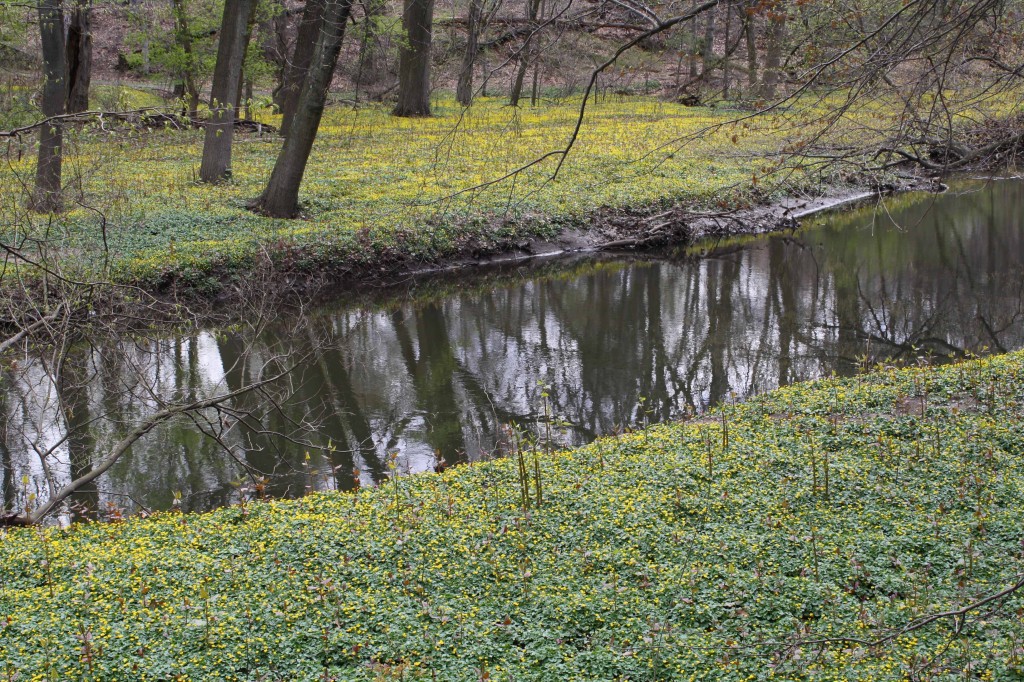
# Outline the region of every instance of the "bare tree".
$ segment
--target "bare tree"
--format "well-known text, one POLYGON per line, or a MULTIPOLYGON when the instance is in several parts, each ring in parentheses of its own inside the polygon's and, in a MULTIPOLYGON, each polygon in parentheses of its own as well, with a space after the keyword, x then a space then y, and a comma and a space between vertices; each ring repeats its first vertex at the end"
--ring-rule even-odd
MULTIPOLYGON (((63 115, 67 90, 66 60, 64 32, 64 14, 60 0, 40 0, 38 11, 44 70, 42 106, 44 116, 48 118, 63 115)), ((31 202, 32 209, 42 212, 58 212, 63 210, 62 188, 63 124, 59 119, 39 127, 39 146, 35 190, 31 202)))
POLYGON ((287 27, 288 23, 288 12, 281 0, 276 0, 271 14, 265 21, 261 23, 260 32, 264 39, 261 46, 263 59, 273 67, 275 85, 270 96, 274 104, 279 110, 283 105, 283 94, 285 72, 288 61, 287 27))
POLYGON ((66 110, 69 113, 77 113, 87 110, 89 106, 89 91, 91 79, 92 59, 91 0, 76 0, 71 10, 67 29, 66 56, 68 63, 68 90, 66 110))
POLYGON ((183 102, 182 114, 188 116, 194 116, 198 108, 200 96, 196 63, 196 57, 193 49, 192 36, 188 14, 186 0, 172 0, 172 10, 174 18, 175 32, 175 38, 183 53, 184 61, 181 71, 181 81, 180 85, 183 102))
POLYGON ((409 117, 417 117, 430 116, 430 79, 432 28, 434 8, 434 0, 405 0, 402 19, 405 41, 400 48, 399 63, 399 84, 398 101, 393 111, 394 116, 409 117))
POLYGON ((539 28, 537 24, 541 0, 526 0, 526 16, 528 32, 524 41, 517 52, 518 66, 514 80, 510 91, 509 106, 517 107, 521 97, 525 76, 530 65, 536 34, 539 28))
POLYGON ((748 92, 755 93, 758 86, 758 57, 756 41, 756 14, 752 2, 746 5, 743 10, 743 33, 746 45, 747 61, 747 74, 748 92))
POLYGON ((777 2, 768 8, 768 44, 765 59, 765 68, 762 91, 764 97, 770 99, 776 98, 777 93, 777 86, 779 82, 782 53, 784 46, 786 21, 787 17, 785 4, 777 2))
POLYGON ((287 136, 297 109, 299 97, 309 69, 314 57, 314 53, 323 25, 326 0, 307 0, 300 22, 291 59, 286 66, 280 95, 282 119, 281 134, 287 136))
POLYGON ((370 85, 378 82, 384 76, 386 65, 386 47, 385 38, 387 34, 386 26, 388 6, 386 0, 363 0, 362 5, 364 12, 357 71, 353 78, 357 85, 370 85))
POLYGON ((352 4, 351 0, 325 0, 322 26, 299 98, 293 121, 285 135, 285 139, 266 188, 261 196, 253 202, 253 209, 271 216, 289 218, 298 213, 298 194, 307 163, 325 106, 328 91, 340 50, 352 4))
POLYGON ((200 179, 205 182, 216 183, 230 177, 234 121, 237 116, 237 103, 240 96, 246 47, 256 4, 255 0, 225 0, 220 39, 212 86, 210 119, 206 124, 200 179))
POLYGON ((705 28, 702 47, 702 59, 701 78, 704 83, 708 83, 710 79, 714 66, 715 23, 715 12, 711 11, 706 13, 705 18, 705 28))
POLYGON ((479 51, 479 36, 483 14, 483 0, 469 0, 467 20, 467 43, 460 68, 456 96, 459 103, 466 107, 471 105, 473 98, 473 74, 476 58, 479 51))

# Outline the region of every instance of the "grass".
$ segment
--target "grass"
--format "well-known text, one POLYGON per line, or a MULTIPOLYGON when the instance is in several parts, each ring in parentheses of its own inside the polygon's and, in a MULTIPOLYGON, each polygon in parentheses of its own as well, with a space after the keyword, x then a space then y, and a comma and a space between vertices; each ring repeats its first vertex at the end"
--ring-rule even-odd
POLYGON ((795 385, 720 411, 699 422, 661 425, 562 453, 526 453, 529 472, 516 457, 396 480, 378 489, 319 494, 295 501, 254 502, 201 515, 164 514, 117 523, 6 531, 0 537, 0 679, 122 680, 787 680, 1020 679, 1024 594, 1015 592, 957 621, 948 618, 900 635, 901 628, 923 616, 961 607, 1015 583, 1021 575, 1024 504, 1024 354, 1017 353, 943 367, 880 371, 860 377, 795 385), (843 639, 819 646, 800 641, 845 637, 867 640, 894 632, 883 646, 843 639))
MULTIPOLYGON (((198 285, 211 276, 242 271, 267 252, 279 266, 293 270, 386 265, 396 260, 430 261, 458 254, 504 249, 528 237, 551 237, 563 227, 582 223, 599 208, 651 207, 678 199, 699 206, 737 203, 819 183, 822 178, 798 172, 787 176, 784 188, 764 182, 778 151, 805 138, 825 109, 822 103, 701 133, 710 126, 726 123, 744 112, 677 105, 643 97, 605 97, 591 107, 579 142, 556 181, 549 180, 557 160, 551 158, 510 181, 460 194, 464 190, 495 179, 548 151, 563 147, 575 123, 578 101, 515 110, 494 99, 480 100, 467 112, 448 99, 437 101, 433 119, 397 119, 382 106, 338 107, 328 110, 313 151, 301 197, 305 210, 303 220, 272 220, 249 213, 245 203, 260 193, 280 146, 277 136, 241 136, 235 147, 233 181, 215 188, 196 182, 202 143, 200 131, 104 132, 94 127, 69 135, 66 175, 69 195, 82 200, 62 219, 37 218, 31 229, 20 223, 17 232, 44 233, 62 252, 87 270, 103 262, 100 214, 106 217, 106 239, 115 278, 154 285, 177 279, 198 285)), ((30 185, 35 160, 27 140, 20 157, 0 171, 0 183, 30 185)), ((880 124, 885 115, 878 107, 857 113, 859 123, 880 124)), ((15 215, 13 195, 2 213, 15 215)))

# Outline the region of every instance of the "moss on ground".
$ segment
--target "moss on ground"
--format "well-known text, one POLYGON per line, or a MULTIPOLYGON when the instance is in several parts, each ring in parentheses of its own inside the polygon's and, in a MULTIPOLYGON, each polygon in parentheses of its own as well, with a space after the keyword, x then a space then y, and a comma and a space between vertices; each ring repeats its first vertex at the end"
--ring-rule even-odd
POLYGON ((118 523, 6 531, 0 537, 0 673, 12 679, 197 680, 672 680, 827 679, 831 680, 1016 679, 1021 675, 1024 594, 1013 593, 955 621, 946 617, 900 636, 900 628, 926 615, 962 607, 1015 583, 1021 574, 1024 515, 1024 354, 1017 353, 938 368, 889 370, 854 378, 795 385, 719 411, 701 422, 667 424, 538 459, 543 501, 524 511, 517 462, 508 458, 399 480, 377 489, 247 505, 199 515, 165 514, 118 523), (844 638, 872 639, 888 634, 894 637, 878 647, 844 638), (825 645, 797 642, 840 637, 825 645))

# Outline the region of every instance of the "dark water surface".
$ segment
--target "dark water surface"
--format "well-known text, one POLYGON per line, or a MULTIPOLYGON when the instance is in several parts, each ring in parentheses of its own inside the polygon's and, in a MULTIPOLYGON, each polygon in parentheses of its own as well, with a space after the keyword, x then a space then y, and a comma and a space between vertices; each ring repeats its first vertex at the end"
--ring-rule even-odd
MULTIPOLYGON (((851 372, 887 358, 910 362, 928 354, 942 358, 973 352, 1012 350, 1024 346, 1024 181, 965 184, 948 194, 893 197, 881 205, 821 217, 797 232, 650 258, 508 268, 496 279, 471 279, 439 296, 436 283, 419 283, 396 299, 361 307, 339 300, 315 312, 305 340, 284 322, 254 338, 242 331, 209 331, 147 344, 145 370, 166 395, 195 396, 242 385, 282 338, 300 347, 326 337, 331 345, 294 371, 295 397, 271 426, 278 430, 305 423, 313 447, 235 427, 220 446, 182 421, 153 431, 79 499, 93 505, 168 509, 177 493, 185 509, 204 509, 238 500, 240 486, 252 488, 252 471, 264 473, 270 495, 298 495, 310 488, 351 488, 357 475, 365 486, 387 479, 390 460, 403 473, 434 468, 440 456, 448 462, 473 460, 502 449, 509 422, 538 431, 547 401, 559 441, 578 444, 629 425, 658 421, 800 380, 851 372), (247 348, 254 357, 239 363, 247 348)), ((59 442, 71 419, 81 427, 52 456, 64 478, 87 470, 130 424, 155 407, 121 390, 134 367, 98 366, 72 417, 55 417, 45 380, 4 382, 3 496, 7 506, 16 506, 42 480, 33 447, 59 442)), ((86 356, 83 366, 104 364, 86 356)))

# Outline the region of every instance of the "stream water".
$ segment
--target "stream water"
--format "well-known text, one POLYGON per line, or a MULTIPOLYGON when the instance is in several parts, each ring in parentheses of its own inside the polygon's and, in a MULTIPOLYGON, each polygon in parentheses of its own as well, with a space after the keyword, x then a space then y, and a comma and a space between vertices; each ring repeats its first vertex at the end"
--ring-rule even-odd
POLYGON ((43 484, 38 452, 53 447, 49 466, 60 481, 87 472, 126 430, 157 408, 160 397, 195 397, 241 386, 255 377, 268 358, 285 345, 291 358, 317 348, 291 372, 291 398, 262 423, 267 430, 290 433, 288 439, 212 415, 221 443, 203 434, 195 422, 177 421, 157 427, 76 499, 92 514, 107 516, 114 509, 206 509, 230 503, 255 490, 278 496, 385 481, 393 467, 403 474, 492 455, 504 449, 510 422, 540 434, 547 409, 558 441, 576 445, 621 428, 665 420, 797 381, 835 374, 847 375, 880 361, 912 362, 1024 347, 1024 181, 966 182, 944 195, 904 195, 852 211, 819 216, 799 231, 648 256, 509 266, 458 280, 422 279, 383 300, 356 303, 341 296, 311 312, 305 325, 283 320, 256 334, 243 327, 131 342, 130 351, 84 353, 77 367, 87 381, 61 402, 44 372, 23 371, 4 380, 2 488, 5 507, 19 507, 43 484))

